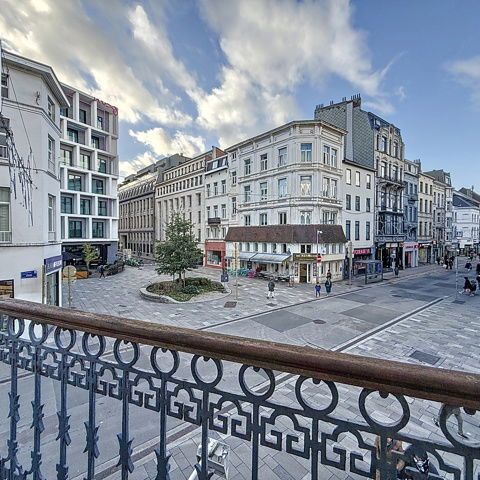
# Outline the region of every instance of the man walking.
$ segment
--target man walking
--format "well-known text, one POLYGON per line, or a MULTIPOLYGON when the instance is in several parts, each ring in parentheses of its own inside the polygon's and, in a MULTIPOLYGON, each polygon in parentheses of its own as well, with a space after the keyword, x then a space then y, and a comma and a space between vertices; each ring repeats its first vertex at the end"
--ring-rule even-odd
POLYGON ((272 278, 272 280, 269 281, 268 285, 268 289, 267 298, 274 298, 275 294, 275 283, 272 278))
POLYGON ((100 274, 100 278, 105 278, 105 267, 104 265, 100 265, 99 270, 100 274))
POLYGON ((320 283, 317 282, 315 286, 315 294, 316 298, 320 297, 321 291, 321 287, 320 283))

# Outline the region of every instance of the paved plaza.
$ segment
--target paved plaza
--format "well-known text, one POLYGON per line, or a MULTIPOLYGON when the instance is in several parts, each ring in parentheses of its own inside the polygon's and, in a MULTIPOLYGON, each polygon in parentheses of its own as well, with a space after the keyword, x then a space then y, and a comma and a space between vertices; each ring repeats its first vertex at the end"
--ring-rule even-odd
MULTIPOLYGON (((220 299, 198 303, 168 305, 151 302, 140 297, 138 289, 159 278, 152 267, 128 268, 122 274, 104 279, 94 278, 76 282, 73 290, 74 306, 82 310, 100 312, 162 323, 319 348, 479 373, 480 346, 478 342, 480 297, 455 296, 455 273, 434 265, 405 272, 380 284, 364 286, 335 283, 333 295, 315 300, 312 285, 297 285, 292 288, 280 283, 275 300, 266 298, 266 282, 255 279, 240 279, 238 305, 233 308, 225 308, 225 302, 232 300, 233 292, 220 299)), ((156 472, 154 449, 158 442, 158 413, 131 405, 130 423, 136 467, 130 479, 140 480, 155 479, 156 472)), ((107 475, 116 462, 118 447, 116 436, 120 429, 121 412, 118 401, 104 397, 97 397, 97 421, 100 426, 98 466, 106 474, 101 478, 117 479, 118 472, 107 475)), ((172 480, 187 480, 193 470, 200 431, 193 426, 186 429, 182 420, 169 418, 168 433, 172 480)), ((69 387, 68 401, 72 442, 68 449, 70 475, 77 480, 84 478, 85 460, 85 420, 88 416, 88 392, 69 387)), ((261 446, 260 451, 259 478, 267 480, 309 479, 310 460, 261 446)), ((57 432, 60 391, 58 382, 46 379, 42 384, 42 397, 45 404, 44 458, 53 458, 56 462, 46 462, 43 472, 53 476, 58 454, 57 432)), ((428 438, 440 438, 440 432, 432 420, 439 410, 439 403, 410 399, 411 418, 406 431, 428 438)), ((231 447, 229 480, 250 479, 251 443, 212 431, 212 436, 227 443, 231 447)), ((335 410, 335 414, 350 419, 358 418, 358 389, 340 385, 341 402, 335 410)), ((29 401, 23 401, 20 413, 20 459, 28 463, 31 415, 29 401)), ((8 435, 8 368, 2 364, 0 368, 0 435, 8 435)), ((278 375, 274 401, 289 405, 295 402, 295 378, 278 375)), ((332 467, 321 466, 320 479, 355 479, 360 477, 350 472, 342 472, 332 467)), ((465 418, 465 429, 472 439, 480 439, 478 415, 465 418)), ((19 393, 24 400, 32 398, 33 378, 26 377, 19 381, 19 393)), ((236 371, 225 366, 222 383, 227 390, 238 383, 236 371)), ((283 434, 298 434, 288 419, 279 418, 274 428, 283 434)), ((338 442, 347 451, 359 450, 352 436, 344 435, 338 442)), ((218 273, 200 269, 193 274, 218 278, 218 273)), ((312 384, 307 390, 310 399, 322 398, 312 384)), ((181 374, 189 369, 189 357, 182 355, 181 374)), ((148 363, 148 354, 141 351, 140 362, 148 363)), ((385 411, 385 406, 377 398, 378 412, 385 411)), ((259 379, 255 387, 261 386, 266 377, 259 379)))

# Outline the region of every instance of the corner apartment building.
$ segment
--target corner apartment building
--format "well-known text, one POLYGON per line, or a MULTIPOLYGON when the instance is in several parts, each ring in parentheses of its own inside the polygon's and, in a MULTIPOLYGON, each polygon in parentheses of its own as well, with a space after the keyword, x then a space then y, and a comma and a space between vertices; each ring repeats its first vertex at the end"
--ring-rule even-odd
POLYGON ((375 224, 374 228, 375 242, 375 257, 383 262, 385 266, 391 266, 403 258, 403 243, 405 239, 403 223, 403 195, 404 145, 400 131, 396 126, 376 115, 361 109, 361 97, 357 95, 348 100, 345 98, 339 103, 332 102, 328 105, 318 105, 315 110, 315 119, 326 121, 348 131, 345 144, 346 158, 361 158, 365 165, 373 167, 376 171, 375 224))
POLYGON ((61 236, 65 258, 81 258, 83 245, 89 243, 96 247, 100 263, 111 263, 115 260, 118 247, 118 197, 117 193, 118 171, 117 143, 118 139, 118 112, 116 108, 94 97, 66 85, 61 85, 71 106, 61 109, 61 154, 60 158, 61 202, 61 236))
POLYGON ((169 168, 159 171, 157 181, 155 195, 156 220, 155 229, 155 237, 157 241, 166 241, 166 226, 173 213, 180 213, 186 219, 193 223, 194 227, 193 232, 197 239, 199 248, 204 251, 203 235, 205 218, 204 211, 204 178, 206 162, 211 159, 211 151, 191 159, 182 155, 175 156, 176 160, 169 168))
POLYGON ((433 263, 435 260, 433 248, 434 233, 433 226, 433 206, 434 196, 433 194, 434 178, 420 171, 418 180, 419 184, 419 203, 418 226, 419 258, 419 263, 433 263))
POLYGON ((404 158, 404 228, 405 240, 403 246, 403 256, 402 263, 405 269, 418 266, 418 257, 419 253, 418 238, 418 176, 420 169, 419 161, 410 161, 404 158))
POLYGON ((227 258, 233 260, 236 243, 242 267, 260 269, 270 273, 291 277, 297 282, 315 282, 317 275, 317 253, 323 254, 317 277, 324 279, 329 269, 334 280, 343 278, 344 247, 345 239, 341 226, 342 202, 344 195, 342 184, 343 173, 342 169, 344 130, 321 121, 306 120, 291 122, 241 142, 227 149, 230 172, 238 190, 236 201, 237 221, 239 226, 228 228, 226 247, 227 258))
POLYGON ((480 249, 480 195, 476 194, 473 189, 462 188, 458 191, 453 192, 453 233, 455 245, 461 254, 467 255, 471 252, 479 253, 480 249))
POLYGON ((60 188, 58 160, 60 156, 60 109, 70 105, 60 83, 51 67, 3 50, 0 60, 1 81, 0 102, 1 111, 0 122, 0 298, 16 298, 54 305, 61 305, 61 274, 62 260, 60 226, 60 188), (26 174, 32 180, 31 201, 24 201, 20 179, 21 170, 11 162, 14 149, 23 160, 26 174), (13 186, 10 180, 10 170, 17 177, 13 186))
POLYGON ((225 237, 232 219, 236 214, 236 196, 232 194, 232 189, 228 167, 228 159, 227 154, 214 146, 212 150, 212 159, 206 162, 205 173, 205 216, 206 220, 205 237, 205 265, 214 268, 222 268, 226 266, 226 259, 225 261, 226 250, 225 237))

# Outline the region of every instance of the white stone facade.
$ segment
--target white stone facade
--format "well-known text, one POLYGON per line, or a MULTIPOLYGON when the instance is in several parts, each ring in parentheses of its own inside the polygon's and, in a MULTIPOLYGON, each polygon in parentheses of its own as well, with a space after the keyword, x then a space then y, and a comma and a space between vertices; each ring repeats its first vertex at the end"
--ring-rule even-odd
POLYGON ((69 104, 52 68, 8 52, 4 52, 0 101, 3 122, 0 120, 0 297, 13 297, 36 302, 61 305, 61 270, 62 265, 60 225, 60 191, 58 159, 60 155, 60 108, 69 104), (26 163, 31 149, 31 177, 33 182, 31 208, 33 213, 30 218, 30 205, 25 206, 18 177, 15 183, 17 191, 16 199, 9 175, 6 127, 13 133, 16 150, 26 163))
POLYGON ((61 193, 61 227, 63 250, 77 258, 81 258, 83 245, 88 242, 97 248, 100 263, 111 263, 115 260, 118 247, 118 197, 117 193, 118 173, 118 155, 117 151, 118 131, 118 113, 116 108, 64 84, 63 88, 71 106, 62 110, 61 123, 62 138, 60 159, 61 193))

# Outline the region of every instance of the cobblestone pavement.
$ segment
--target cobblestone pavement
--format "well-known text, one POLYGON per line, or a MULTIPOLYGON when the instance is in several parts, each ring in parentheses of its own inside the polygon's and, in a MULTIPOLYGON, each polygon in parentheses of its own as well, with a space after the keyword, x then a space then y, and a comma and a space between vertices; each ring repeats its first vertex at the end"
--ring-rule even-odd
MULTIPOLYGON (((460 303, 455 303, 451 297, 397 323, 347 349, 348 353, 370 356, 438 367, 480 373, 479 317, 480 299, 460 296, 460 303)), ((285 453, 285 442, 281 451, 260 447, 259 479, 272 480, 305 480, 310 478, 311 460, 285 453)), ((445 439, 434 421, 441 404, 407 397, 411 414, 410 420, 403 433, 440 441, 445 439)), ((251 445, 238 438, 214 433, 211 435, 230 445, 230 459, 229 480, 251 479, 251 445)), ((195 454, 200 438, 196 432, 189 438, 171 446, 172 458, 171 480, 187 480, 193 469, 195 454)), ((358 408, 358 388, 338 385, 341 400, 334 413, 352 421, 360 421, 361 417, 358 408)), ((377 397, 371 406, 377 420, 390 422, 398 415, 394 407, 395 401, 390 398, 383 400, 377 397)), ((343 434, 333 445, 350 452, 356 451, 364 454, 365 463, 359 462, 368 470, 369 453, 359 448, 358 441, 352 434, 343 434)), ((359 479, 363 477, 350 472, 347 457, 346 472, 341 471, 331 466, 320 465, 319 479, 359 479)), ((291 380, 276 388, 275 401, 287 404, 296 404, 295 381, 291 380)), ((467 441, 480 441, 480 415, 471 416, 463 413, 464 431, 469 437, 467 441)), ((299 431, 294 429, 290 420, 278 418, 274 428, 282 434, 283 443, 288 433, 299 437, 299 431)), ((140 480, 153 478, 155 463, 151 457, 146 457, 142 466, 138 466, 140 480)), ((452 416, 448 424, 451 432, 461 441, 456 432, 458 427, 452 416)), ((461 465, 457 457, 449 456, 448 460, 454 465, 461 465)), ((319 396, 312 388, 309 401, 319 396)), ((453 479, 453 475, 442 472, 440 477, 453 479)), ((328 424, 322 424, 325 432, 332 432, 328 424)), ((439 467, 438 460, 430 456, 434 464, 439 467)), ((365 438, 371 446, 374 438, 365 438)), ((480 470, 477 464, 474 479, 480 470)))

